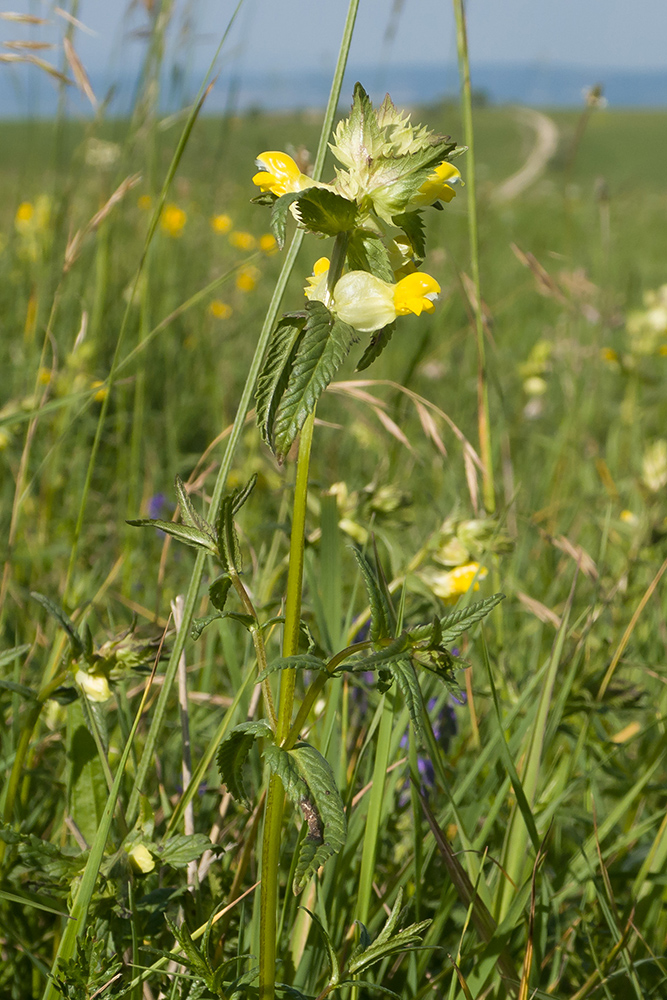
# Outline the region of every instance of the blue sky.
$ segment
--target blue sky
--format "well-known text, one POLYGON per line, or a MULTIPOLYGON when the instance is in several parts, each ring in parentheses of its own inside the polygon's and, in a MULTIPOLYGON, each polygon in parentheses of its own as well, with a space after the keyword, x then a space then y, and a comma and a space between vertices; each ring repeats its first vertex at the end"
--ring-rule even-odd
MULTIPOLYGON (((468 0, 469 40, 473 62, 515 62, 568 63, 590 67, 667 68, 667 0, 527 0, 468 0)), ((335 59, 347 5, 346 0, 246 0, 230 40, 228 52, 249 68, 283 69, 297 62, 302 68, 330 66, 335 59)), ((351 62, 373 64, 452 61, 455 54, 455 39, 450 0, 361 0, 351 62), (396 29, 393 41, 386 34, 392 25, 396 29)), ((147 20, 142 0, 80 0, 78 17, 98 34, 94 37, 79 33, 76 46, 85 64, 106 70, 115 65, 129 68, 139 60, 143 45, 132 36, 132 28, 140 28, 147 20)), ((174 29, 190 18, 195 30, 190 56, 197 67, 207 64, 236 4, 230 0, 175 0, 174 29)), ((13 0, 12 9, 46 16, 62 24, 47 0, 13 0)), ((0 21, 0 37, 4 40, 28 35, 24 27, 0 21)), ((33 37, 48 35, 49 27, 30 29, 33 37)), ((183 46, 176 29, 172 31, 172 45, 183 46)))

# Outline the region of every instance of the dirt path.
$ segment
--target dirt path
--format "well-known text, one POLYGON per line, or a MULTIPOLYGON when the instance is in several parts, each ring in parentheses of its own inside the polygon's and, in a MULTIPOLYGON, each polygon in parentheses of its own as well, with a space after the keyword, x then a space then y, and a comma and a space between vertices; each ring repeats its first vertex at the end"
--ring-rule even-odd
POLYGON ((535 131, 535 144, 522 167, 498 186, 493 194, 494 202, 501 204, 512 200, 529 187, 543 172, 547 164, 557 149, 560 131, 554 121, 545 115, 533 109, 519 108, 516 112, 517 120, 530 126, 535 131))

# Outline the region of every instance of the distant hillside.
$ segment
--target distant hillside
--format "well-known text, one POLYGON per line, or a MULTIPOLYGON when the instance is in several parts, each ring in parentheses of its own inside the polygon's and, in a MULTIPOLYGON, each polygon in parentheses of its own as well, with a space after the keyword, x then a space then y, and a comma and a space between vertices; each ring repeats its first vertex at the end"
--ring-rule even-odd
MULTIPOLYGON (((522 65, 483 64, 472 67, 472 80, 477 99, 490 104, 517 103, 532 106, 568 108, 582 106, 584 89, 600 82, 610 107, 626 108, 637 107, 652 108, 667 107, 667 70, 621 70, 535 63, 522 65)), ((247 70, 240 70, 234 77, 221 73, 205 107, 209 114, 226 110, 320 108, 326 103, 330 85, 330 73, 318 70, 297 70, 291 73, 254 74, 247 70)), ((380 98, 388 89, 396 102, 407 105, 430 102, 445 97, 456 98, 458 83, 456 66, 449 64, 387 67, 353 67, 348 72, 342 93, 351 92, 354 80, 360 79, 375 99, 380 98)), ((2 66, 0 74, 0 118, 49 117, 56 113, 58 97, 54 83, 35 68, 2 66)), ((137 78, 128 76, 116 80, 93 72, 91 78, 94 91, 101 100, 110 93, 109 111, 113 115, 125 115, 132 106, 137 78)), ((193 98, 204 72, 186 75, 176 70, 165 73, 163 84, 163 108, 165 112, 175 111, 193 98)), ((68 113, 89 115, 91 109, 74 88, 69 88, 68 113)))

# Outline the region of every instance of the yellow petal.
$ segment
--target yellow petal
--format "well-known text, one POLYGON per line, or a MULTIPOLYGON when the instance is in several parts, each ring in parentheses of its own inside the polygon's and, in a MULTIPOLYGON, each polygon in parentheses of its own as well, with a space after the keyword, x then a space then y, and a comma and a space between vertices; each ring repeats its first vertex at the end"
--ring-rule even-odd
POLYGON ((271 192, 279 197, 287 193, 301 190, 309 184, 303 184, 302 179, 309 180, 306 176, 302 175, 295 161, 287 154, 277 151, 267 151, 257 157, 256 163, 260 170, 252 179, 254 184, 260 188, 262 193, 271 192))
POLYGON ((400 280, 394 287, 393 298, 396 315, 406 315, 411 312, 419 316, 422 311, 433 312, 435 307, 433 300, 440 293, 440 285, 429 275, 418 270, 400 280))
POLYGON ((397 311, 394 304, 394 286, 364 271, 351 271, 339 280, 334 290, 334 311, 340 319, 360 332, 373 332, 381 329, 396 318, 397 311))
POLYGON ((456 193, 451 184, 461 180, 461 175, 457 168, 447 161, 445 161, 436 167, 434 171, 422 185, 410 203, 409 208, 414 209, 431 205, 438 201, 450 202, 454 198, 456 193))

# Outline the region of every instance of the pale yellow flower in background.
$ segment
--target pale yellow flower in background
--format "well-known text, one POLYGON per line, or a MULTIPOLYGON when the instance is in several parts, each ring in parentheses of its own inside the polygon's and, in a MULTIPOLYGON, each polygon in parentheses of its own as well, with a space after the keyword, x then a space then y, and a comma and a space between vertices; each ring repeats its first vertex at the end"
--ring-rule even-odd
POLYGON ((642 462, 642 478, 645 485, 653 492, 658 492, 667 485, 667 439, 658 439, 645 449, 642 462))
POLYGON ((51 372, 48 368, 41 367, 38 372, 37 379, 40 384, 44 385, 48 385, 51 381, 51 372))
POLYGON ((548 388, 546 380, 539 376, 533 376, 524 380, 523 387, 524 391, 528 396, 537 397, 544 395, 548 388))
POLYGON ((8 431, 0 427, 0 451, 5 450, 8 446, 11 440, 11 437, 8 431))
POLYGON ((17 231, 21 232, 25 230, 33 220, 35 210, 34 206, 31 202, 25 201, 18 206, 15 217, 15 224, 17 231))
POLYGON ((210 302, 208 309, 210 315, 217 319, 227 319, 232 315, 233 311, 232 307, 228 304, 218 299, 215 299, 210 302))
POLYGON ((255 248, 256 244, 256 240, 254 236, 248 232, 244 231, 234 231, 229 234, 229 243, 234 247, 245 251, 249 251, 255 248))
POLYGON ((134 844, 127 852, 130 863, 133 869, 139 873, 146 874, 152 871, 155 867, 155 861, 149 850, 142 844, 134 844))
POLYGON ((81 688, 89 700, 95 702, 106 702, 111 696, 111 691, 105 674, 92 674, 80 669, 75 676, 75 681, 81 688))
POLYGON ((108 396, 108 389, 102 380, 95 380, 91 382, 91 389, 97 389, 94 395, 94 401, 101 402, 108 396))
POLYGON ((313 186, 321 186, 300 171, 298 166, 292 157, 280 151, 268 151, 259 155, 256 160, 256 164, 260 172, 254 175, 252 180, 262 193, 270 192, 279 197, 287 193, 301 191, 313 186))
POLYGON ((237 289, 243 292, 249 292, 253 291, 259 278, 259 271, 253 267, 246 267, 239 271, 235 282, 237 289))
POLYGON ((259 246, 260 250, 268 255, 274 254, 278 249, 275 237, 270 233, 266 233, 261 236, 259 240, 259 246))
POLYGON ((636 514, 631 511, 626 509, 621 512, 620 516, 620 520, 629 525, 634 527, 639 523, 639 519, 636 514))
POLYGON ((160 223, 162 229, 166 234, 172 238, 178 238, 181 236, 187 220, 187 216, 184 210, 173 204, 167 204, 164 209, 161 216, 160 223))
POLYGON ((452 184, 461 182, 461 175, 457 168, 446 160, 436 167, 434 171, 421 186, 409 202, 406 210, 408 211, 431 205, 439 201, 449 202, 455 197, 456 192, 452 184))
POLYGON ((462 595, 468 592, 472 586, 475 591, 479 589, 478 581, 484 579, 487 575, 487 570, 476 562, 470 562, 445 572, 433 571, 423 575, 435 595, 447 603, 454 603, 462 595))
POLYGON ((210 221, 212 229, 217 233, 222 234, 228 233, 232 227, 232 220, 230 216, 226 214, 217 214, 212 217, 210 221))
POLYGON ((152 206, 152 197, 148 194, 143 194, 138 198, 137 203, 138 208, 142 211, 149 211, 152 206))
POLYGON ((603 347, 600 351, 600 356, 602 360, 611 363, 617 363, 619 360, 618 352, 610 347, 603 347))

